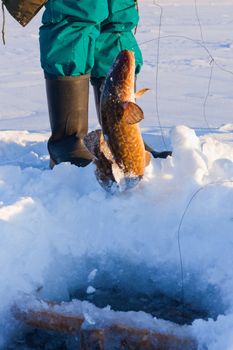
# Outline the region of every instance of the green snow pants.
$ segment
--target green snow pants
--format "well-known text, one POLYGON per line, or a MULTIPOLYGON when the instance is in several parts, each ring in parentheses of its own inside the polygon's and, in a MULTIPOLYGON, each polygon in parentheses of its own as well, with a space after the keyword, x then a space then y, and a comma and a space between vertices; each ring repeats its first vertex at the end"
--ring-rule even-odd
POLYGON ((137 24, 139 18, 135 0, 48 0, 42 20, 42 25, 40 29, 40 42, 41 64, 46 76, 78 76, 90 73, 93 78, 105 77, 109 69, 115 58, 121 50, 126 49, 135 51, 136 67, 136 74, 139 72, 142 64, 142 55, 134 36, 132 30, 137 24))

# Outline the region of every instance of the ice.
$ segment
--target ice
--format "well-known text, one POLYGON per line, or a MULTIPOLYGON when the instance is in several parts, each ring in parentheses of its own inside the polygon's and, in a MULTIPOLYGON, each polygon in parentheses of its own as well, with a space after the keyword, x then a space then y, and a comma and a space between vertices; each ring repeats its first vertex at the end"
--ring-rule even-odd
POLYGON ((96 289, 92 286, 88 286, 87 290, 86 291, 87 294, 91 294, 95 293, 96 289))
MULTIPOLYGON (((180 298, 181 294, 180 264, 177 238, 178 226, 190 200, 193 197, 180 229, 180 239, 183 262, 185 301, 197 307, 209 310, 210 315, 226 313, 226 323, 228 318, 227 313, 233 306, 232 290, 233 286, 233 276, 228 266, 232 265, 232 199, 233 194, 232 173, 232 149, 229 144, 219 140, 216 148, 213 163, 213 156, 204 145, 212 140, 210 134, 207 139, 197 136, 193 130, 183 126, 179 126, 171 130, 171 141, 174 155, 164 160, 153 160, 138 188, 115 196, 110 196, 101 189, 94 176, 94 167, 81 169, 68 164, 58 165, 53 171, 30 167, 22 168, 13 165, 0 167, 1 190, 3 203, 0 209, 1 235, 1 245, 0 264, 2 272, 1 279, 2 315, 9 316, 9 309, 19 291, 58 301, 69 300, 75 289, 85 286, 88 293, 105 287, 110 289, 116 286, 127 293, 164 293, 173 298, 180 298), (220 179, 220 171, 212 171, 216 161, 224 162, 221 172, 222 183, 220 179)), ((87 310, 85 316, 90 324, 94 322, 92 313, 87 310)), ((5 323, 5 329, 14 331, 14 323, 5 323)))
MULTIPOLYGON (((21 330, 22 325, 15 321, 11 311, 12 307, 21 294, 23 303, 25 295, 63 302, 71 301, 78 291, 84 291, 85 298, 93 298, 110 290, 119 295, 118 291, 132 298, 164 295, 173 300, 181 301, 183 288, 184 303, 197 310, 205 310, 207 317, 195 320, 189 329, 198 339, 200 349, 219 350, 232 349, 233 345, 233 253, 233 174, 232 73, 233 69, 232 52, 233 11, 231 0, 218 1, 206 0, 197 2, 206 46, 215 60, 212 79, 210 57, 201 44, 200 30, 195 13, 194 0, 159 0, 155 3, 151 0, 139 1, 141 19, 137 34, 144 58, 144 66, 137 80, 138 89, 145 87, 151 88, 151 94, 146 94, 137 102, 143 109, 146 118, 140 123, 144 139, 157 150, 172 149, 174 155, 165 159, 152 159, 143 179, 135 188, 122 193, 108 194, 97 183, 94 173, 94 164, 82 169, 66 163, 55 167, 52 172, 49 168, 47 142, 50 132, 43 77, 39 62, 38 33, 41 13, 25 28, 21 28, 7 13, 7 45, 0 47, 1 62, 0 83, 0 272, 0 348, 5 349, 21 330), (158 30, 160 10, 156 3, 163 7, 159 63, 157 59, 158 30), (158 89, 154 78, 158 63, 158 89), (88 288, 96 293, 87 294, 88 288), (158 93, 158 107, 155 94, 158 93)), ((91 303, 75 301, 70 305, 70 311, 85 309, 86 320, 91 324, 96 323, 101 315, 91 303)), ((89 129, 94 131, 98 124, 91 90, 89 129)), ((142 312, 139 322, 143 328, 158 319, 142 312)), ((106 297, 102 306, 107 317, 113 317, 110 301, 106 297)), ((119 319, 124 316, 119 312, 119 319)))
POLYGON ((92 282, 95 278, 98 272, 98 270, 96 269, 94 269, 89 273, 88 278, 88 282, 92 282))

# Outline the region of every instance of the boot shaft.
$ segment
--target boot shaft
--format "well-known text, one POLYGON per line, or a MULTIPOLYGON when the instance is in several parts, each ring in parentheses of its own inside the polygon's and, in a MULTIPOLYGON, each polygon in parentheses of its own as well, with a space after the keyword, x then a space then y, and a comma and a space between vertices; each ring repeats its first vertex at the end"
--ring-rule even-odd
POLYGON ((83 75, 85 76, 46 78, 46 87, 49 115, 51 130, 51 136, 48 142, 48 148, 51 158, 55 164, 63 162, 70 162, 79 166, 85 166, 92 160, 92 156, 88 151, 83 143, 83 139, 88 131, 88 111, 89 89, 89 75, 83 75))

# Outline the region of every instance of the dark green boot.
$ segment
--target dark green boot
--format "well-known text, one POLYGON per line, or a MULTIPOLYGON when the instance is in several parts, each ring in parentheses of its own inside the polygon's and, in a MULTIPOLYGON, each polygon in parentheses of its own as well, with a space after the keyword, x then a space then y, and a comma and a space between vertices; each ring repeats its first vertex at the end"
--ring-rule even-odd
POLYGON ((65 77, 61 76, 53 78, 46 78, 46 86, 48 105, 51 130, 52 134, 48 142, 48 149, 51 159, 51 165, 63 162, 69 162, 78 166, 84 167, 91 162, 93 157, 86 148, 83 142, 83 138, 87 134, 88 128, 88 109, 89 87, 89 75, 85 75, 81 76, 71 76, 65 77))
MULTIPOLYGON (((101 91, 101 87, 105 79, 106 78, 91 78, 91 82, 93 86, 95 102, 97 114, 100 125, 101 125, 100 112, 100 103, 101 91)), ((167 158, 167 157, 172 155, 172 152, 170 151, 166 151, 160 152, 156 151, 153 149, 144 141, 145 150, 151 153, 154 158, 167 158)))

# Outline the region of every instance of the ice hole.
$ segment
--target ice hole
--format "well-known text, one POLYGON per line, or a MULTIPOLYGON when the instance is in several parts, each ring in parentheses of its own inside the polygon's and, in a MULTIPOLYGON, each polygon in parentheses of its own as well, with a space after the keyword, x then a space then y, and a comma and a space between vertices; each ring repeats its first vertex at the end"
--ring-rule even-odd
MULTIPOLYGON (((198 272, 192 271, 185 275, 184 282, 184 304, 181 295, 181 284, 178 266, 165 266, 151 267, 146 264, 138 264, 124 260, 125 261, 112 258, 96 265, 96 259, 83 261, 76 265, 77 268, 66 277, 66 282, 70 282, 69 289, 69 296, 66 301, 76 299, 88 301, 101 308, 108 306, 115 311, 144 311, 159 319, 169 320, 178 324, 190 324, 196 319, 216 319, 218 315, 224 314, 226 307, 222 299, 220 289, 216 286, 207 283, 198 272)), ((53 332, 30 328, 26 327, 17 335, 9 349, 27 350, 38 349, 54 350, 59 349, 71 350, 79 346, 79 338, 53 332)), ((57 295, 57 300, 60 300, 60 295, 57 295)))
POLYGON ((95 275, 93 279, 73 288, 70 292, 70 299, 78 299, 82 301, 86 300, 101 308, 108 306, 115 311, 143 311, 157 318, 168 320, 180 324, 190 324, 196 319, 206 319, 211 318, 216 319, 218 315, 225 313, 226 306, 222 300, 220 291, 217 286, 209 284, 195 271, 190 272, 184 277, 183 294, 179 266, 175 270, 174 267, 165 266, 158 268, 153 268, 146 265, 139 265, 124 261, 112 261, 107 264, 109 265, 107 269, 93 267, 90 271, 95 271, 95 275))

